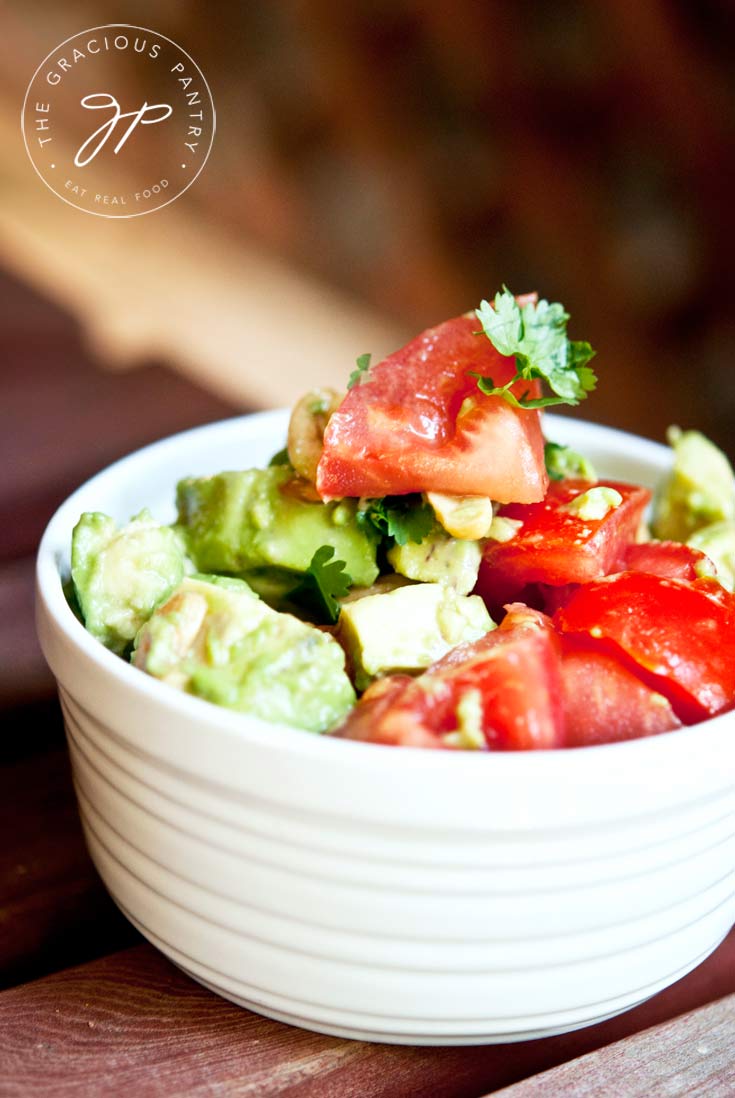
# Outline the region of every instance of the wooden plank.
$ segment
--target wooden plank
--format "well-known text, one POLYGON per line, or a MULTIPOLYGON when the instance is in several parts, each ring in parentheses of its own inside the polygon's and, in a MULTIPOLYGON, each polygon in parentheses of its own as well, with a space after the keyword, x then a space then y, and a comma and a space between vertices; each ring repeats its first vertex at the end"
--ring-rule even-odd
POLYGON ((671 1098, 731 1098, 735 1092, 735 995, 730 995, 712 1004, 687 1013, 672 1021, 650 1029, 510 1087, 494 1092, 494 1098, 532 1098, 551 1094, 556 1098, 606 1098, 613 1093, 619 1098, 654 1098, 657 1094, 671 1098))
POLYGON ((635 1010, 603 1024, 562 1036, 518 1044, 463 1048, 419 1049, 366 1044, 318 1035, 267 1020, 225 1002, 189 980, 149 946, 141 946, 0 994, 0 1095, 4 1098, 26 1098, 28 1094, 68 1098, 96 1098, 100 1095, 134 1094, 138 1098, 183 1095, 192 1098, 217 1094, 299 1098, 420 1098, 465 1098, 491 1092, 734 991, 735 934, 714 955, 687 978, 635 1010))
POLYGON ((103 886, 87 854, 77 813, 58 706, 54 702, 4 713, 0 758, 0 833, 3 837, 0 846, 0 986, 8 986, 121 948, 139 940, 138 935, 117 910, 103 886))

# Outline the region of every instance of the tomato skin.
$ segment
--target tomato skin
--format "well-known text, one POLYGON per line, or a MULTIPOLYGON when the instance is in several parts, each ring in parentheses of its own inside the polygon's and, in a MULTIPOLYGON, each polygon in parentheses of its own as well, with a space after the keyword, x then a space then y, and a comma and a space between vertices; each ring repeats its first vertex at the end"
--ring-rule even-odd
MULTIPOLYGON (((681 722, 674 713, 668 700, 643 683, 613 655, 592 651, 569 636, 560 636, 557 642, 561 661, 564 733, 564 745, 568 747, 588 746, 648 736, 681 727, 681 722)), ((510 604, 500 630, 526 625, 545 629, 557 635, 552 618, 523 604, 510 604)))
MULTIPOLYGON (((569 503, 592 486, 586 481, 569 479, 551 482, 543 501, 524 505, 516 503, 501 507, 499 515, 518 520, 523 524, 512 539, 503 543, 489 540, 484 551, 476 588, 488 604, 491 614, 510 601, 522 599, 544 608, 555 609, 554 600, 546 597, 543 587, 560 589, 598 579, 617 569, 629 544, 633 542, 651 493, 642 487, 609 480, 599 481, 596 486, 614 488, 622 497, 622 502, 600 519, 585 519, 568 511, 569 503)), ((575 589, 562 592, 564 601, 575 589)))
POLYGON ((624 553, 621 570, 641 571, 667 578, 693 582, 699 578, 697 568, 707 565, 713 573, 714 566, 707 556, 699 550, 678 542, 656 540, 627 546, 624 553))
POLYGON ((570 638, 564 638, 562 645, 562 675, 566 747, 576 747, 615 742, 657 734, 680 727, 682 723, 675 714, 668 700, 642 682, 613 655, 577 646, 570 638))
POLYGON ((334 734, 339 737, 391 746, 438 748, 446 747, 439 731, 430 727, 428 698, 416 689, 416 682, 409 676, 396 674, 378 680, 369 686, 343 724, 334 734))
MULTIPOLYGON (((481 393, 471 371, 493 378, 495 384, 505 384, 515 373, 514 358, 500 355, 485 336, 477 333, 479 322, 473 317, 461 316, 429 329, 370 369, 366 377, 353 387, 330 419, 324 437, 324 448, 317 472, 317 490, 325 500, 349 496, 370 497, 426 491, 488 496, 500 502, 541 500, 548 484, 543 453, 544 443, 538 411, 513 408, 502 398, 481 393)), ((539 396, 538 382, 514 385, 514 394, 539 396)))
POLYGON ((557 639, 549 629, 522 623, 493 631, 480 640, 458 646, 416 679, 393 675, 369 687, 337 735, 386 745, 449 747, 443 736, 458 728, 457 708, 462 698, 471 690, 481 694, 482 726, 486 747, 493 750, 523 750, 563 746, 562 696, 557 639))
POLYGON ((611 653, 628 664, 638 676, 668 699, 676 715, 685 723, 695 723, 719 712, 735 702, 735 599, 714 581, 702 580, 691 582, 665 578, 648 573, 627 571, 581 586, 554 616, 554 624, 562 633, 576 638, 594 651, 611 653))

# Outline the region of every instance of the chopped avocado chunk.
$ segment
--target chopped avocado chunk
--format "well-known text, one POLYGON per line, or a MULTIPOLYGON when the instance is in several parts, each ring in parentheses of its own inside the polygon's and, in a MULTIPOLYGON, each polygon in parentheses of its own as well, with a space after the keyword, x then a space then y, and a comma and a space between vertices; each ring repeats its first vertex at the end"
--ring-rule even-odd
POLYGON ((159 607, 137 635, 132 659, 136 666, 182 690, 234 710, 251 713, 267 721, 280 722, 320 733, 342 720, 355 701, 354 690, 346 674, 344 653, 333 637, 297 619, 270 609, 243 581, 231 577, 195 576, 185 578, 163 605, 159 607))
POLYGON ((512 540, 516 535, 523 525, 523 521, 519 519, 514 519, 504 516, 496 515, 491 524, 488 534, 489 539, 503 544, 512 540))
POLYGON ((483 601, 477 596, 462 596, 443 584, 425 583, 400 587, 388 593, 369 596, 343 604, 337 635, 347 651, 354 669, 356 686, 362 691, 375 677, 396 671, 417 672, 427 667, 461 642, 478 640, 494 627, 483 601))
POLYGON ((485 496, 450 495, 434 492, 427 492, 426 497, 434 512, 438 521, 447 533, 454 537, 462 539, 477 540, 484 538, 492 522, 494 512, 492 500, 485 496))
POLYGON ((121 529, 112 518, 100 512, 88 512, 82 515, 72 534, 71 575, 77 600, 86 628, 107 647, 120 655, 128 649, 138 631, 160 601, 166 598, 185 575, 186 565, 183 543, 177 531, 157 523, 147 510, 143 510, 121 529))
POLYGON ((584 521, 597 521, 602 519, 612 510, 616 509, 622 502, 622 495, 615 489, 605 486, 599 486, 591 488, 575 497, 562 507, 569 512, 584 521))
POLYGON ((339 600, 342 607, 346 604, 371 595, 388 593, 400 587, 411 585, 411 580, 394 572, 390 572, 381 576, 369 587, 352 587, 347 595, 339 600))
POLYGON ((735 590, 735 521, 724 521, 711 524, 699 529, 688 539, 688 545, 705 553, 716 567, 716 577, 721 584, 731 592, 735 590))
POLYGON ((476 541, 455 539, 436 526, 430 535, 419 544, 413 543, 393 546, 387 553, 388 562, 397 573, 410 579, 423 582, 444 584, 460 595, 466 595, 473 589, 477 580, 482 554, 481 545, 476 541))
POLYGON ((735 475, 728 460, 722 451, 698 431, 684 431, 672 426, 668 432, 668 440, 674 451, 674 464, 671 471, 661 484, 654 498, 652 528, 655 538, 686 542, 695 531, 715 523, 735 521, 735 475))
POLYGON ((470 688, 462 694, 456 707, 457 727, 456 731, 444 734, 442 738, 446 746, 462 749, 484 749, 487 745, 483 730, 484 722, 483 701, 481 692, 475 688, 470 688))
POLYGON ((346 500, 326 504, 303 499, 289 491, 294 479, 290 467, 281 465, 259 470, 221 473, 211 477, 182 479, 177 488, 178 521, 186 530, 189 552, 201 571, 241 574, 253 569, 275 567, 306 573, 315 552, 323 545, 332 546, 355 583, 368 586, 379 575, 376 560, 377 535, 367 527, 358 525, 355 519, 356 503, 346 500))
POLYGON ((583 479, 594 483, 598 478, 593 465, 582 455, 568 447, 554 442, 546 442, 544 449, 544 455, 547 472, 551 480, 561 480, 571 478, 583 479))

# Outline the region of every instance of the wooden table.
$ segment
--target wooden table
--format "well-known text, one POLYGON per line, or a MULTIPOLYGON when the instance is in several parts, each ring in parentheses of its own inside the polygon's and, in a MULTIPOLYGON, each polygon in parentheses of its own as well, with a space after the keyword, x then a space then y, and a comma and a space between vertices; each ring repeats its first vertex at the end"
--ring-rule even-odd
POLYGON ((104 375, 88 357, 71 322, 8 278, 0 280, 5 361, 0 379, 0 436, 4 473, 0 486, 0 750, 0 815, 3 838, 0 867, 0 1098, 120 1095, 140 1097, 251 1095, 467 1098, 488 1094, 574 1096, 682 1095, 723 1098, 735 1096, 735 931, 698 970, 639 1008, 603 1024, 557 1038, 478 1048, 417 1049, 366 1044, 311 1034, 240 1010, 193 983, 139 937, 113 906, 84 849, 70 778, 60 713, 32 631, 32 573, 34 545, 53 508, 76 483, 117 456, 153 438, 234 411, 160 366, 152 365, 125 375, 104 375))

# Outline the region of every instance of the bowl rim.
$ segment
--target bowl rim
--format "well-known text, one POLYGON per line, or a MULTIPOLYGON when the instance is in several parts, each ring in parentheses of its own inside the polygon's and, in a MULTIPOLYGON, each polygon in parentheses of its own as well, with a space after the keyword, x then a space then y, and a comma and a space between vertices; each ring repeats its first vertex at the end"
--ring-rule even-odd
MULTIPOLYGON (((39 620, 45 615, 67 646, 88 668, 129 688, 138 698, 148 700, 157 710, 208 725, 208 735, 216 733, 239 742, 247 740, 272 749, 275 743, 285 751, 312 758, 334 761, 338 752, 352 752, 357 763, 380 769, 410 766, 415 769, 452 768, 452 773, 477 772, 478 765, 509 770, 509 777, 521 766, 525 771, 552 766, 582 766, 592 759, 620 761, 624 753, 641 758, 667 750, 667 742, 688 751, 695 738, 716 737, 735 715, 730 710, 698 723, 657 735, 605 744, 515 752, 418 750, 410 747, 390 747, 318 734, 233 711, 175 689, 144 673, 110 651, 88 633, 68 604, 62 585, 61 561, 80 511, 77 501, 99 483, 102 489, 105 481, 153 456, 213 433, 254 424, 276 430, 284 426, 288 409, 276 409, 235 416, 173 434, 129 453, 88 478, 67 497, 50 519, 39 544, 36 566, 36 613, 39 620)), ((659 464, 670 453, 665 445, 621 430, 584 420, 547 414, 544 421, 561 436, 570 429, 576 435, 586 435, 616 448, 636 448, 639 458, 659 464)))

